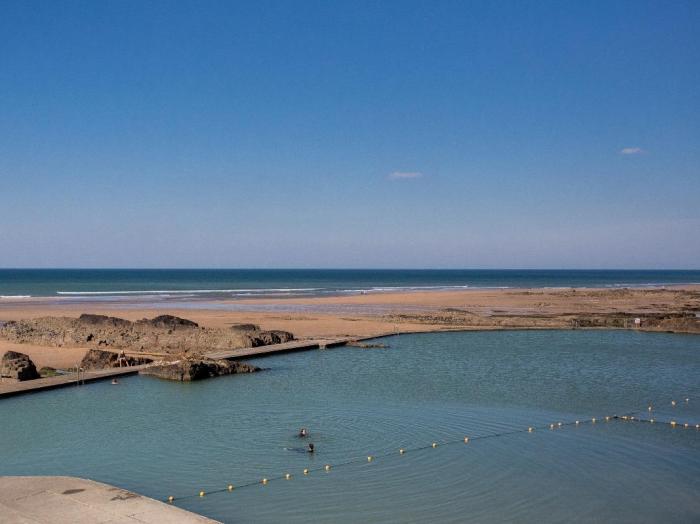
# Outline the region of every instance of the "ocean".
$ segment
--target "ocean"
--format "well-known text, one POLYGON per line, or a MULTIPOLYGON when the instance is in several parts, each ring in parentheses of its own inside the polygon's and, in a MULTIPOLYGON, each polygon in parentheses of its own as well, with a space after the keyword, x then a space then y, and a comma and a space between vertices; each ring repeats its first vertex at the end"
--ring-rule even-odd
POLYGON ((77 299, 110 300, 143 297, 166 300, 229 299, 252 297, 279 297, 318 296, 437 289, 600 287, 640 287, 700 283, 700 270, 432 270, 350 269, 0 269, 0 300, 40 297, 60 297, 66 300, 77 299))

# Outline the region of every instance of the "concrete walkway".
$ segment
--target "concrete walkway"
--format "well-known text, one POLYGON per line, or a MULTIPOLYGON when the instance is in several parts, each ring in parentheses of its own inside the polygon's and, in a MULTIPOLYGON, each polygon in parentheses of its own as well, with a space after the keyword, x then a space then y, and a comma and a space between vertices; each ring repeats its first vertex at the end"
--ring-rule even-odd
POLYGON ((294 340, 289 342, 263 346, 227 350, 207 353, 205 356, 211 359, 239 359, 253 357, 258 357, 281 353, 339 346, 358 339, 352 338, 344 338, 342 339, 325 339, 303 340, 294 340))
POLYGON ((85 523, 118 524, 155 523, 172 524, 214 524, 218 522, 171 505, 112 486, 94 481, 72 477, 7 477, 0 477, 0 523, 33 524, 42 523, 63 524, 81 524, 85 523))
POLYGON ((127 375, 135 374, 148 365, 135 366, 82 372, 79 376, 75 373, 18 382, 4 383, 0 383, 0 398, 37 391, 46 390, 74 385, 112 378, 127 375))
MULTIPOLYGON (((141 370, 153 364, 142 365, 120 368, 112 368, 81 373, 79 379, 76 373, 20 382, 6 383, 0 383, 0 399, 10 396, 75 385, 80 381, 86 383, 98 380, 103 380, 125 375, 136 374, 141 370)), ((289 352, 341 346, 353 341, 358 341, 387 336, 386 334, 358 338, 354 337, 329 339, 298 340, 277 344, 210 352, 205 354, 205 358, 216 359, 240 359, 265 356, 289 352)))

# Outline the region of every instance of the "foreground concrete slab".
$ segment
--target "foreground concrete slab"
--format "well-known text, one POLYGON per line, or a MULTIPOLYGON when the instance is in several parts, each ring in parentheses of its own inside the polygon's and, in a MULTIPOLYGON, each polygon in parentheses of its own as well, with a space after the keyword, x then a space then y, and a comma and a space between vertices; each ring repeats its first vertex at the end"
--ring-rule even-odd
POLYGON ((6 476, 0 478, 0 522, 13 524, 38 523, 75 524, 92 523, 109 524, 161 523, 174 524, 215 524, 216 521, 123 489, 90 480, 71 477, 30 477, 6 476))

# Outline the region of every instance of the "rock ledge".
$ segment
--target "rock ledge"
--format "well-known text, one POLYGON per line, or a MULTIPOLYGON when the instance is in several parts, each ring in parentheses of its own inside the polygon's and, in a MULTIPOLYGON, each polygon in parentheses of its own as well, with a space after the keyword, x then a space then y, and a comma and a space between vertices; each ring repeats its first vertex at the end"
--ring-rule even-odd
POLYGON ((153 376, 167 380, 182 381, 192 381, 240 373, 249 373, 260 371, 260 368, 244 363, 236 361, 220 360, 198 359, 184 359, 179 361, 159 365, 155 365, 141 371, 141 374, 153 376))
POLYGON ((0 376, 13 379, 20 381, 32 380, 40 378, 35 365, 28 355, 13 351, 7 351, 0 361, 0 376))

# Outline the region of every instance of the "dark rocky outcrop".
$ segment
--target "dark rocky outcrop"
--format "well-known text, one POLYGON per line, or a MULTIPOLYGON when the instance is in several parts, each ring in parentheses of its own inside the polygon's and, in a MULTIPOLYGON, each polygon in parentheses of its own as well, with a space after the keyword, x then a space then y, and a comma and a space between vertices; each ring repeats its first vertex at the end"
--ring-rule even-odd
POLYGON ((153 376, 164 379, 179 381, 192 381, 221 376, 240 373, 253 373, 261 369, 245 363, 234 361, 201 359, 197 360, 191 360, 187 359, 172 363, 153 366, 141 371, 141 374, 153 376))
POLYGON ((127 320, 116 317, 94 314, 81 314, 78 320, 79 323, 86 326, 90 326, 112 328, 127 328, 131 323, 127 320))
POLYGON ((127 356, 122 353, 117 353, 109 351, 105 351, 96 349, 91 349, 86 354, 82 360, 80 366, 86 370, 94 370, 132 366, 151 363, 152 359, 139 357, 127 356))
POLYGON ((0 376, 13 379, 20 381, 33 380, 40 377, 35 365, 28 355, 13 351, 7 351, 0 360, 0 376))
POLYGON ((198 324, 190 320, 171 315, 161 315, 151 319, 144 319, 137 322, 141 324, 146 324, 152 327, 164 329, 191 328, 197 328, 198 324))
POLYGON ((23 343, 56 347, 87 347, 115 351, 124 350, 132 353, 141 351, 164 356, 219 351, 284 342, 292 339, 292 334, 282 331, 261 331, 258 326, 250 324, 239 325, 232 329, 203 327, 190 320, 170 315, 165 315, 133 322, 123 319, 101 315, 83 314, 79 318, 61 317, 47 317, 7 322, 0 327, 0 338, 15 343, 23 343))
POLYGON ((276 344, 292 341, 294 338, 292 333, 280 330, 272 330, 270 331, 259 331, 259 332, 250 334, 250 346, 255 347, 276 344))

